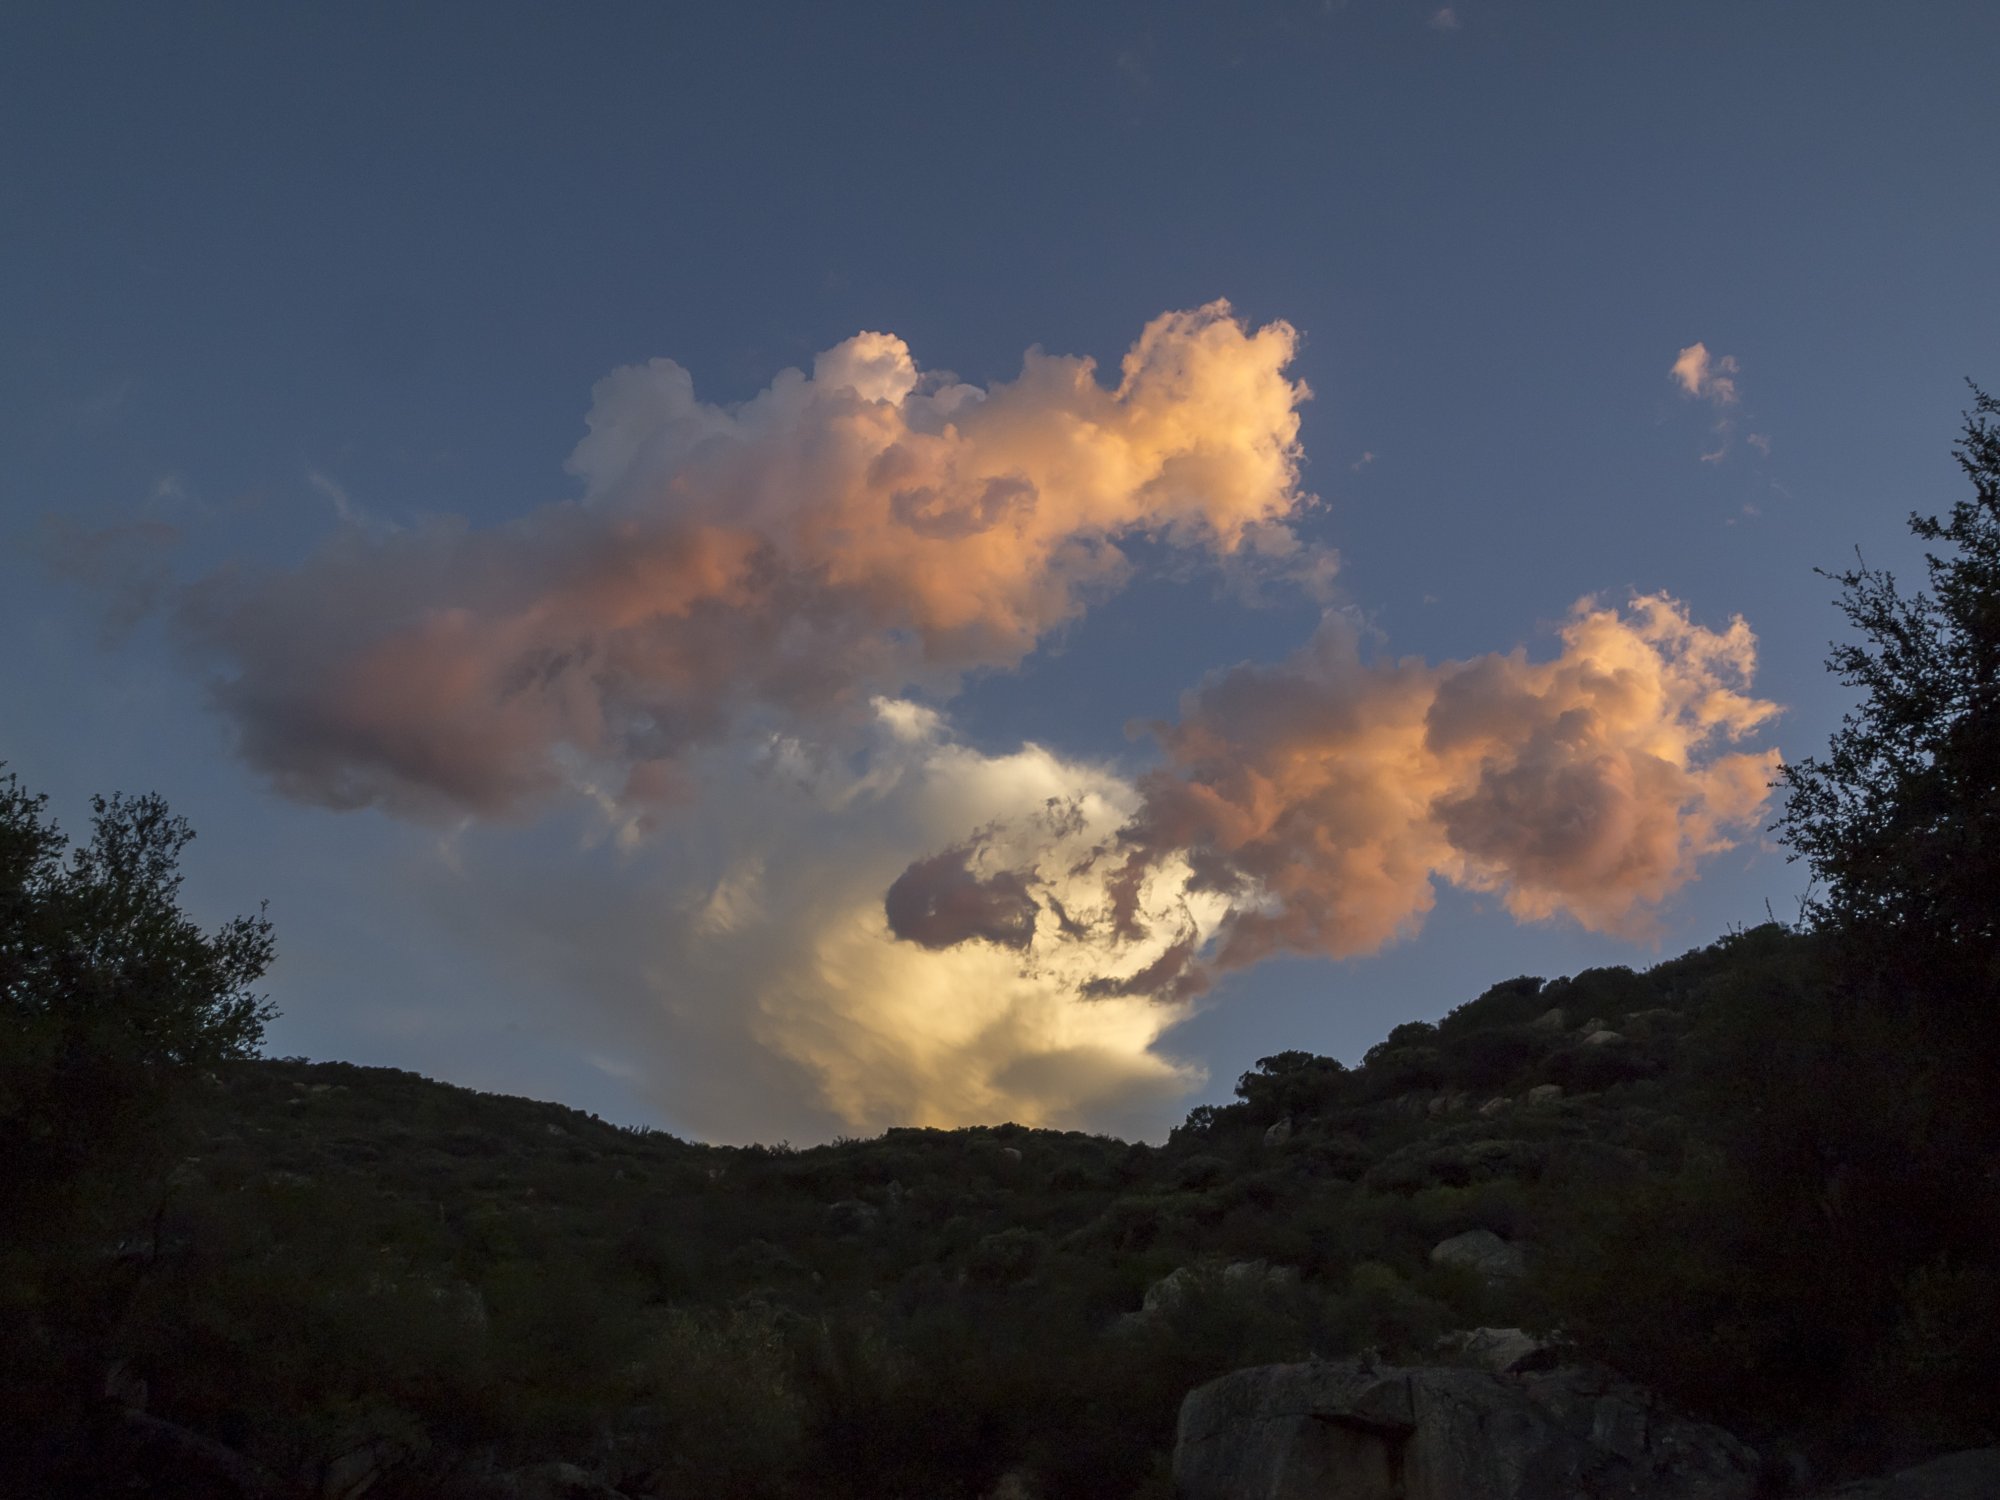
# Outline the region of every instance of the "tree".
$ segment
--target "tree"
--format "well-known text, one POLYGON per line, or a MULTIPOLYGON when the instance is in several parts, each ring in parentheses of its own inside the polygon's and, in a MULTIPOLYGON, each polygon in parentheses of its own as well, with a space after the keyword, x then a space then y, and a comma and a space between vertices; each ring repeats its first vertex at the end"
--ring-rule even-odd
POLYGON ((86 1208, 105 1177, 164 1141, 163 1119, 178 1096, 217 1064, 253 1054, 274 1011, 253 989, 274 955, 270 923, 260 910, 206 934, 179 909, 179 858, 194 834, 158 795, 93 799, 92 839, 75 850, 47 814, 47 798, 27 793, 12 773, 0 779, 0 1162, 0 1220, 49 1230, 52 1210, 86 1208))
POLYGON ((1954 456, 1973 487, 1944 520, 1912 514, 1911 531, 1940 550, 1926 553, 1929 590, 1903 595, 1890 573, 1862 562, 1832 577, 1842 586, 1841 608, 1862 638, 1834 646, 1828 668, 1867 695, 1832 738, 1828 754, 1785 767, 1786 807, 1776 827, 1817 878, 1818 891, 1807 912, 1811 925, 1834 936, 1845 960, 1871 985, 1875 1004, 1891 1003, 1993 1040, 2000 988, 2000 671, 2000 425, 2000 402, 1977 388, 1954 456))

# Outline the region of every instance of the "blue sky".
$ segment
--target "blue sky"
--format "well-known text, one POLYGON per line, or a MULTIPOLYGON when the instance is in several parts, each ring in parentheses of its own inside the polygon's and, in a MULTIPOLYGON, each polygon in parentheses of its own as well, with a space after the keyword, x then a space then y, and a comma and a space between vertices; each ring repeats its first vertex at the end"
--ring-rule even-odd
MULTIPOLYGON (((1332 608, 1371 661, 1555 660, 1573 603, 1665 592, 1710 632, 1741 614, 1758 637, 1753 694, 1784 709, 1730 748, 1812 752, 1845 706, 1820 663, 1839 622, 1815 565, 1915 562, 1901 518, 1956 498, 1949 452, 1969 377, 1995 383, 1999 12, 1983 4, 1348 5, 1013 7, 49 7, 10 18, 0 56, 0 628, 0 753, 76 827, 93 789, 158 788, 197 825, 189 899, 214 919, 269 896, 280 940, 272 1050, 393 1064, 711 1136, 774 1138, 997 1112, 1154 1132, 1268 1052, 1299 1046, 1353 1059, 1397 1020, 1438 1014, 1501 977, 1659 958, 1794 905, 1801 877, 1751 829, 1658 902, 1651 938, 1508 915, 1506 878, 1470 890, 1444 877, 1416 935, 1337 959, 1298 951, 1221 969, 1199 1001, 1074 1002, 1048 1035, 997 1011, 947 1045, 930 1017, 989 1003, 960 993, 1041 948, 897 948, 905 1008, 820 996, 834 959, 695 949, 662 934, 756 865, 766 916, 795 940, 805 907, 838 876, 954 848, 942 787, 998 826, 973 773, 1090 782, 1111 809, 1164 754, 1138 724, 1184 722, 1183 695, 1214 672, 1293 659, 1332 608), (1151 320, 1222 297, 1246 330, 1291 325, 1298 470, 1282 515, 1301 557, 1339 556, 1330 591, 1241 573, 1222 545, 1121 532, 1128 574, 1040 622, 1027 649, 973 651, 957 676, 863 674, 839 711, 751 708, 675 760, 684 795, 634 828, 602 765, 506 812, 436 804, 335 809, 275 786, 218 681, 313 687, 315 653, 368 634, 379 560, 455 516, 475 535, 516 525, 515 573, 534 576, 553 504, 644 505, 569 468, 598 384, 620 367, 671 358, 702 401, 728 409, 865 330, 899 337, 917 366, 989 391, 1017 377, 1026 349, 1093 358, 1106 386, 1151 320), (266 613, 205 632, 188 622, 216 576, 265 586, 266 613), (871 694, 943 714, 917 751, 865 711, 871 694), (1700 342, 1714 382, 1693 393, 1671 371, 1700 342), (774 734, 821 768, 789 793, 774 734), (313 564, 350 535, 362 561, 313 564)), ((981 845, 983 892, 1031 856, 981 845)))

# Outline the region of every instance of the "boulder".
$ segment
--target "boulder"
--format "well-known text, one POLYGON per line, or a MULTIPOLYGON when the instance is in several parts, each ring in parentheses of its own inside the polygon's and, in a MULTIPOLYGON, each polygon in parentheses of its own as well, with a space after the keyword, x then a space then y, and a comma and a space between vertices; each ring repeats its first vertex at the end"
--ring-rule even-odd
POLYGON ((1144 1295, 1141 1312, 1148 1317, 1157 1316, 1170 1312, 1185 1304, 1197 1293, 1203 1274, 1194 1266, 1182 1266, 1150 1285, 1144 1295))
POLYGON ((1623 1038, 1619 1032, 1604 1028, 1589 1031, 1583 1038, 1583 1044, 1589 1046, 1600 1046, 1622 1042, 1623 1038))
POLYGON ((1003 1160, 1012 1165, 1019 1165, 1023 1159, 1023 1154, 1019 1148, 1008 1146, 1000 1148, 999 1154, 1003 1160))
POLYGON ((829 1223, 836 1233, 846 1235, 867 1233, 875 1228, 880 1218, 880 1212, 872 1205, 860 1199, 845 1199, 827 1205, 826 1214, 829 1223))
POLYGON ((1484 1117, 1493 1117, 1503 1113, 1511 1107, 1512 1101, 1504 1096, 1496 1096, 1488 1101, 1479 1108, 1478 1113, 1484 1117))
POLYGON ((1756 1485, 1755 1455, 1727 1433, 1674 1415, 1645 1389, 1597 1372, 1555 1371, 1543 1376, 1513 1377, 1466 1368, 1402 1368, 1344 1361, 1253 1368, 1236 1372, 1190 1392, 1180 1411, 1173 1460, 1174 1493, 1181 1500, 1611 1500, 1750 1500, 1756 1485))
POLYGON ((1237 1296, 1251 1296, 1271 1292, 1296 1284, 1298 1272, 1289 1266, 1273 1266, 1262 1260, 1232 1262, 1220 1267, 1209 1265, 1188 1265, 1179 1267, 1147 1288, 1140 1311, 1123 1315, 1121 1326, 1136 1327, 1174 1311, 1196 1298, 1221 1292, 1237 1296))
POLYGON ((1485 1229, 1474 1229, 1443 1240, 1433 1247, 1429 1257, 1434 1264, 1463 1266, 1476 1272, 1489 1281, 1501 1281, 1519 1277, 1525 1273, 1525 1259, 1520 1247, 1485 1229))
POLYGON ((1293 1126, 1290 1118, 1286 1117, 1275 1122, 1265 1130, 1262 1137, 1263 1145, 1268 1148, 1275 1148, 1281 1146, 1291 1139, 1293 1132, 1293 1126))
POLYGON ((1526 1102, 1532 1106, 1545 1106, 1554 1104, 1562 1098, 1564 1090, 1560 1084, 1548 1083, 1530 1088, 1526 1093, 1526 1102))
POLYGON ((1264 1260, 1230 1262, 1222 1268, 1221 1279, 1224 1288, 1234 1292, 1253 1292, 1283 1288, 1296 1284, 1298 1274, 1295 1268, 1287 1266, 1272 1266, 1264 1260))
POLYGON ((1437 1352, 1497 1373, 1517 1374, 1527 1370, 1549 1368, 1556 1364, 1559 1345, 1552 1340, 1535 1337, 1518 1328, 1487 1328, 1483 1327, 1445 1335, 1437 1345, 1437 1352))
POLYGON ((1533 1029, 1560 1032, 1566 1028, 1567 1020, 1565 1013, 1560 1007, 1554 1007, 1543 1013, 1529 1024, 1533 1029))
POLYGON ((1991 1500, 2000 1494, 2000 1448, 1986 1448, 1949 1454, 1883 1478, 1858 1482, 1822 1493, 1818 1500, 1991 1500))

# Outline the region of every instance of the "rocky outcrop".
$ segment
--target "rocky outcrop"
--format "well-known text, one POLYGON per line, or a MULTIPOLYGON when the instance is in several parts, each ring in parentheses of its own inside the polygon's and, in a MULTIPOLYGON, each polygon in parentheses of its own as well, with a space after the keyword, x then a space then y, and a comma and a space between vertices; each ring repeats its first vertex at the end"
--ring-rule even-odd
POLYGON ((1177 1500, 1609 1500, 1749 1500, 1756 1490, 1756 1461, 1750 1450, 1724 1431, 1677 1416, 1651 1393, 1606 1371, 1572 1367, 1517 1377, 1464 1368, 1404 1368, 1343 1361, 1253 1368, 1234 1373, 1192 1391, 1181 1408, 1172 1467, 1177 1500))

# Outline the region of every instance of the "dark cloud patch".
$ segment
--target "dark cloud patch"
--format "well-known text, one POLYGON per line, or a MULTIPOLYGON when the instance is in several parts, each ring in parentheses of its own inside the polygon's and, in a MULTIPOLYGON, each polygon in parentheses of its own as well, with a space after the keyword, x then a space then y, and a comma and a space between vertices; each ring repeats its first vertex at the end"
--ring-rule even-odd
POLYGON ((935 951, 976 939, 1023 951, 1033 940, 1039 905, 1029 892, 1026 878, 1016 871, 1003 871, 982 878, 971 868, 976 846, 968 844, 913 862, 890 886, 884 898, 884 912, 894 936, 935 951))

